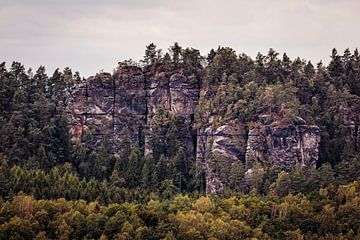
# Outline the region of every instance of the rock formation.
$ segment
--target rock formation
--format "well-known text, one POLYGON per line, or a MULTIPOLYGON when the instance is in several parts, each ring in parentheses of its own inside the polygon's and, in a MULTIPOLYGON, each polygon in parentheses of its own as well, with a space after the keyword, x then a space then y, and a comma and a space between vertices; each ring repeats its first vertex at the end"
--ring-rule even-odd
POLYGON ((340 103, 339 106, 334 106, 334 110, 335 112, 334 116, 334 120, 339 127, 333 134, 337 138, 344 135, 344 129, 348 139, 346 140, 348 145, 350 143, 356 152, 360 150, 360 102, 350 104, 348 103, 340 103))
MULTIPOLYGON (((178 73, 168 76, 164 71, 149 78, 147 93, 148 93, 148 103, 147 101, 148 114, 147 125, 149 129, 146 134, 145 143, 145 155, 152 153, 152 147, 154 128, 160 124, 157 118, 162 112, 167 113, 171 115, 180 117, 182 122, 187 127, 180 129, 183 131, 178 134, 178 139, 185 147, 189 154, 193 154, 196 147, 194 143, 195 133, 193 129, 194 117, 194 112, 197 104, 199 92, 198 86, 192 85, 184 75, 178 73)), ((165 129, 159 130, 164 133, 165 129)))
POLYGON ((216 192, 214 193, 223 192, 226 182, 220 175, 228 175, 233 164, 237 162, 245 162, 246 142, 246 130, 244 124, 237 120, 233 119, 223 124, 219 127, 213 130, 211 126, 207 128, 203 131, 199 131, 197 146, 197 161, 201 163, 206 174, 206 192, 209 193, 216 192))
POLYGON ((260 117, 258 122, 248 130, 246 124, 237 119, 223 120, 215 124, 206 116, 205 124, 198 124, 196 131, 194 114, 198 104, 200 87, 191 81, 182 73, 157 72, 150 76, 145 75, 140 67, 134 66, 120 66, 112 75, 108 73, 101 73, 87 79, 86 83, 80 85, 72 92, 72 97, 67 106, 70 121, 72 141, 77 142, 82 141, 87 132, 91 133, 93 142, 95 147, 99 146, 105 137, 109 142, 113 153, 121 151, 122 142, 130 138, 133 145, 142 148, 145 154, 151 154, 153 150, 154 137, 163 138, 169 132, 169 126, 164 121, 163 115, 177 118, 177 127, 173 132, 176 140, 180 141, 187 154, 194 157, 205 173, 207 193, 221 193, 226 187, 226 179, 235 163, 241 163, 249 170, 255 162, 259 162, 265 167, 276 165, 288 169, 296 165, 301 165, 315 166, 318 159, 318 147, 320 139, 320 131, 318 127, 306 125, 302 123, 298 125, 283 125, 265 121, 260 117))
POLYGON ((140 146, 144 128, 146 124, 146 99, 145 82, 141 68, 131 66, 120 68, 112 75, 108 73, 101 73, 87 79, 86 83, 81 85, 72 93, 72 97, 67 107, 69 112, 72 141, 77 142, 81 141, 88 130, 91 134, 92 138, 95 147, 100 145, 104 136, 109 142, 112 152, 117 153, 121 148, 121 141, 128 137, 131 139, 133 144, 140 146))
POLYGON ((70 132, 73 142, 79 142, 83 140, 86 132, 90 132, 95 147, 100 145, 105 136, 110 144, 112 152, 116 153, 121 150, 121 142, 129 137, 134 146, 145 146, 145 154, 151 153, 152 149, 151 145, 153 136, 153 128, 159 124, 156 117, 159 112, 164 111, 172 115, 180 116, 186 128, 179 134, 179 138, 184 144, 187 150, 190 154, 194 154, 195 148, 194 139, 196 139, 196 134, 193 129, 194 113, 197 103, 199 91, 199 87, 190 83, 184 75, 178 73, 168 76, 166 72, 157 73, 148 79, 145 78, 141 68, 134 66, 122 66, 112 75, 108 73, 100 73, 86 80, 86 83, 78 86, 72 93, 72 97, 68 103, 67 107, 70 121, 70 132))
POLYGON ((318 147, 320 140, 320 131, 317 126, 301 125, 289 125, 283 126, 261 125, 250 129, 248 137, 246 155, 246 162, 247 168, 251 168, 256 161, 267 167, 274 166, 282 167, 289 170, 292 167, 297 165, 304 166, 311 166, 315 167, 318 159, 318 147))

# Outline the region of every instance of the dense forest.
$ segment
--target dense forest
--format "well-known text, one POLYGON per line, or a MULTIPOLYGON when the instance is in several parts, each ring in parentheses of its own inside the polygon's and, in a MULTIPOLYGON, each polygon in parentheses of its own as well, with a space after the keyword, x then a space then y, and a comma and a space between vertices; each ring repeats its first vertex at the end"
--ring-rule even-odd
POLYGON ((281 56, 271 48, 266 55, 259 53, 255 59, 226 47, 211 50, 207 56, 202 56, 198 50, 191 48, 183 48, 176 43, 165 52, 151 44, 146 47, 144 58, 138 63, 129 60, 120 62, 118 69, 125 65, 141 67, 145 78, 153 76, 157 72, 180 73, 186 76, 191 85, 200 86, 207 91, 201 92, 194 116, 194 127, 199 129, 211 119, 214 127, 230 119, 242 122, 247 131, 259 121, 259 116, 271 116, 282 124, 294 124, 301 122, 319 127, 321 137, 316 166, 295 166, 290 169, 279 166, 265 166, 255 162, 252 168, 253 173, 250 180, 245 173, 249 168, 245 162, 239 161, 229 167, 214 157, 226 186, 223 194, 205 194, 205 174, 193 154, 189 154, 183 142, 178 138, 185 129, 181 116, 174 116, 161 109, 156 113, 157 125, 152 126, 151 154, 144 154, 145 142, 139 136, 140 144, 134 144, 132 137, 122 139, 120 150, 114 154, 111 144, 105 135, 100 145, 94 145, 94 136, 90 130, 77 142, 71 141, 70 126, 67 105, 75 90, 87 81, 69 68, 57 69, 50 77, 42 65, 37 70, 27 69, 17 61, 8 66, 4 61, 0 66, 0 239, 360 239, 360 187, 358 182, 360 177, 360 58, 358 50, 351 52, 348 48, 340 55, 335 48, 331 52, 329 64, 313 63, 300 58, 290 59, 285 53, 281 56))

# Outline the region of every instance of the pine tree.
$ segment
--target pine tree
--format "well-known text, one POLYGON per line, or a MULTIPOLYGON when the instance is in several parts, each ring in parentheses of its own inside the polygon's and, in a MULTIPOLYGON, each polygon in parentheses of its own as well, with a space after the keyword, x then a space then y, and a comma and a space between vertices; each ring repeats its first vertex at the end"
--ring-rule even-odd
POLYGON ((168 161, 165 157, 164 155, 161 155, 157 162, 155 170, 157 175, 158 179, 160 182, 168 178, 168 171, 171 169, 168 169, 168 161))
POLYGON ((141 182, 143 187, 146 188, 150 188, 157 182, 153 182, 153 181, 151 178, 152 173, 154 173, 155 169, 153 159, 151 155, 145 157, 141 172, 141 182))
POLYGON ((335 48, 332 50, 331 61, 327 69, 328 69, 329 74, 332 79, 332 83, 337 89, 341 89, 344 83, 344 67, 343 62, 341 58, 341 56, 339 56, 336 49, 335 48))
POLYGON ((128 158, 128 160, 126 172, 126 181, 128 186, 130 187, 134 187, 139 185, 140 176, 141 172, 141 167, 140 153, 138 149, 136 148, 132 148, 131 152, 128 158))
POLYGON ((245 169, 242 163, 243 162, 234 162, 231 167, 229 176, 228 177, 228 184, 231 190, 238 192, 239 191, 240 191, 245 189, 241 189, 244 175, 245 173, 245 169))
POLYGON ((49 163, 44 146, 41 145, 38 150, 37 152, 36 159, 37 160, 39 164, 42 169, 48 169, 49 167, 49 163))
POLYGON ((182 51, 182 47, 176 42, 175 41, 174 45, 169 48, 170 52, 172 56, 172 60, 175 65, 176 68, 179 64, 180 62, 181 53, 182 51))
POLYGON ((150 66, 156 63, 157 60, 158 50, 156 50, 156 45, 154 43, 150 43, 150 44, 146 46, 145 53, 144 57, 142 61, 145 66, 150 66))
POLYGON ((0 154, 0 197, 7 198, 7 197, 9 194, 10 189, 9 182, 9 176, 10 170, 7 161, 6 157, 4 155, 0 154))

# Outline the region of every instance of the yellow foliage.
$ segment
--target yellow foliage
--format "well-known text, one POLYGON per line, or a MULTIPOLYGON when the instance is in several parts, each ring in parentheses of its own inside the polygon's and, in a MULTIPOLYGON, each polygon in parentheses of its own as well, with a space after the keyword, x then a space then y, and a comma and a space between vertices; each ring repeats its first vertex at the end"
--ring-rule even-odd
POLYGON ((201 197, 193 203, 192 206, 193 209, 199 212, 204 213, 206 212, 211 213, 215 211, 215 205, 209 197, 201 197))
POLYGON ((187 195, 183 195, 179 194, 180 195, 176 195, 171 204, 171 208, 180 211, 189 211, 191 208, 192 203, 192 199, 187 195))

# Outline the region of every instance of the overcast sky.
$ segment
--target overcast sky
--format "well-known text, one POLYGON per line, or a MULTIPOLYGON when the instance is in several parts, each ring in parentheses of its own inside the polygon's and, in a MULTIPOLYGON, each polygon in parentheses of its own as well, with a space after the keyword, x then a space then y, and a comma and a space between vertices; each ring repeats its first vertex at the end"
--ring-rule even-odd
POLYGON ((290 57, 299 56, 317 62, 321 59, 327 62, 332 48, 336 47, 340 53, 348 47, 352 50, 360 45, 360 33, 359 29, 360 17, 360 0, 354 0, 205 0, 55 0, 0 0, 0 61, 6 61, 8 66, 14 60, 22 62, 27 67, 36 68, 40 65, 46 65, 49 74, 57 67, 63 68, 67 66, 79 71, 85 77, 92 75, 100 70, 111 71, 120 60, 128 59, 139 60, 143 55, 145 46, 152 41, 160 48, 166 49, 176 41, 184 47, 193 47, 201 50, 202 55, 207 54, 211 48, 215 48, 219 45, 232 47, 239 53, 243 52, 253 57, 259 52, 266 53, 270 46, 281 53, 286 51, 290 57))

